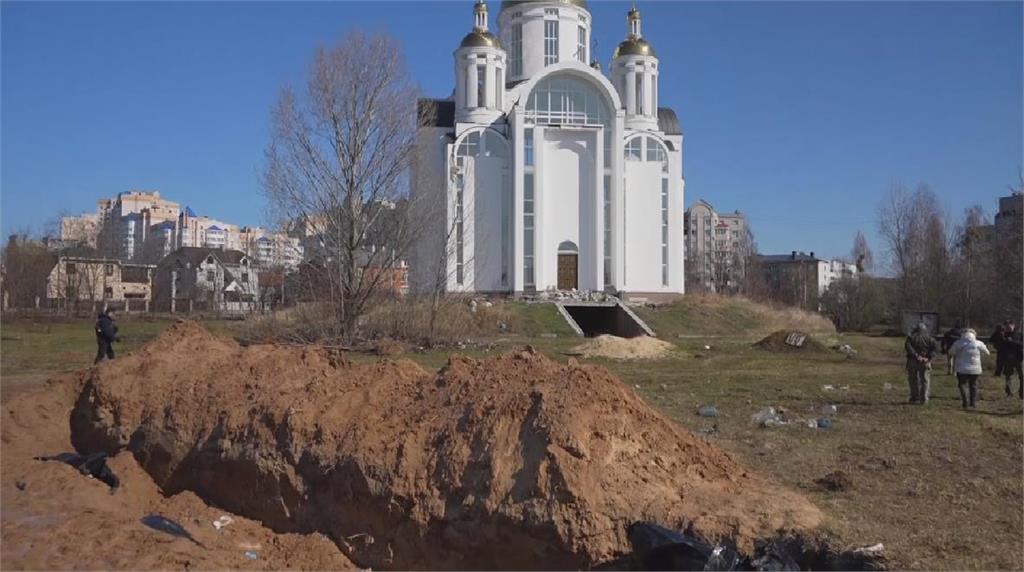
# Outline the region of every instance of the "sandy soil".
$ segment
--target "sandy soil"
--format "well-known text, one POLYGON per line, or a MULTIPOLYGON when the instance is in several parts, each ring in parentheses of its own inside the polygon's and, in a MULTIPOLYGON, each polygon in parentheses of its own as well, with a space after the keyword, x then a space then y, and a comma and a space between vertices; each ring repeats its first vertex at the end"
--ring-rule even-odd
POLYGON ((262 522, 276 530, 321 532, 333 539, 354 563, 375 568, 493 569, 584 568, 610 561, 629 551, 625 528, 635 520, 650 519, 710 537, 734 536, 743 547, 780 530, 808 530, 820 523, 821 513, 804 498, 751 475, 730 456, 664 418, 602 367, 558 363, 531 352, 518 352, 482 361, 454 357, 441 372, 432 375, 407 359, 355 366, 337 352, 315 347, 242 346, 211 335, 196 324, 183 321, 131 356, 81 373, 82 392, 71 415, 75 446, 81 451, 131 452, 164 492, 194 491, 207 501, 262 522))
POLYGON ((806 532, 818 526, 822 515, 807 499, 748 472, 729 455, 664 418, 602 367, 558 363, 528 350, 485 360, 454 358, 438 373, 429 373, 407 359, 355 366, 336 351, 314 347, 245 346, 212 335, 195 323, 181 321, 131 356, 54 379, 46 390, 17 395, 4 404, 2 423, 3 457, 1 476, 3 569, 155 569, 178 568, 352 569, 356 565, 381 569, 582 569, 613 561, 629 551, 625 526, 638 520, 652 520, 714 539, 729 536, 748 550, 756 540, 784 531, 806 532), (107 452, 123 486, 116 492, 62 464, 33 461, 32 456, 72 450, 107 452), (207 548, 145 528, 138 520, 148 514, 161 514, 186 526, 207 548), (237 521, 218 533, 211 521, 230 513, 237 521))
POLYGON ((0 569, 150 569, 356 569, 334 543, 321 534, 277 534, 257 522, 234 515, 235 522, 218 532, 211 523, 228 512, 208 506, 190 491, 165 497, 129 453, 121 453, 109 463, 123 485, 112 495, 107 485, 79 474, 75 469, 62 463, 34 461, 32 457, 72 450, 68 420, 79 386, 74 375, 55 378, 48 389, 20 393, 5 402, 2 420, 2 462, 0 466, 0 540, 0 569), (185 526, 207 548, 143 527, 139 519, 149 514, 161 514, 185 526), (245 551, 256 553, 255 561, 246 556, 245 551))
POLYGON ((653 359, 662 358, 674 350, 674 346, 668 342, 647 336, 641 336, 633 338, 625 338, 609 335, 602 335, 591 339, 582 344, 571 349, 567 354, 588 358, 599 357, 620 360, 653 359))

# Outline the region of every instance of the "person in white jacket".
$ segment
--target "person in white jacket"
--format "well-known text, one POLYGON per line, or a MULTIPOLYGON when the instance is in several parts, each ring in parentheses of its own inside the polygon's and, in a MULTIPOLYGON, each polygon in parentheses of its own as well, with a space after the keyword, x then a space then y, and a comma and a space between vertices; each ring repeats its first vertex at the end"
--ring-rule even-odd
POLYGON ((978 388, 978 379, 982 372, 981 354, 990 355, 989 351, 985 344, 977 340, 976 332, 972 329, 965 329, 961 338, 954 343, 950 349, 950 354, 954 357, 956 375, 963 408, 976 407, 978 388))

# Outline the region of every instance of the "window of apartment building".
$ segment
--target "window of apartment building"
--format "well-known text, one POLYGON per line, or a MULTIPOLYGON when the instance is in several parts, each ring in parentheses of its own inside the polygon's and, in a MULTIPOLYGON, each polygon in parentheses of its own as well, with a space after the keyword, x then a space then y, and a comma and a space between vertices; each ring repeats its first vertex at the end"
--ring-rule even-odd
POLYGON ((105 264, 105 268, 104 266, 106 276, 113 276, 114 270, 113 264, 105 264))
MULTIPOLYGON (((522 73, 522 60, 523 26, 521 22, 514 22, 512 26, 512 36, 511 47, 512 51, 510 64, 512 76, 520 76, 522 73)), ((517 13, 513 15, 513 19, 519 18, 521 14, 517 13)))
POLYGON ((716 229, 715 232, 716 236, 722 236, 726 235, 726 230, 724 229, 716 229))
MULTIPOLYGON (((544 24, 545 28, 544 45, 544 62, 545 66, 554 64, 558 62, 559 24, 559 20, 545 20, 544 24)), ((557 16, 557 10, 555 12, 557 16)))
POLYGON ((247 273, 242 273, 241 276, 241 282, 244 283, 248 283, 249 279, 249 274, 247 273))
POLYGON ((587 63, 587 47, 586 36, 587 32, 584 26, 580 25, 578 28, 578 36, 577 59, 581 62, 585 64, 587 63))
POLYGON ((211 270, 206 272, 206 281, 209 282, 214 282, 215 280, 215 272, 211 270))
POLYGON ((112 299, 113 297, 113 291, 112 287, 105 287, 104 290, 104 299, 112 299))

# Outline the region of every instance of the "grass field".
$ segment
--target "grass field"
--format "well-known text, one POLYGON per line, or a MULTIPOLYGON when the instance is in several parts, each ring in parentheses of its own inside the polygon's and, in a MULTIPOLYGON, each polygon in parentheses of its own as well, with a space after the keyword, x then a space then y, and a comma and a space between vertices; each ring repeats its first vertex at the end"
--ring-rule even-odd
MULTIPOLYGON (((806 494, 827 514, 827 527, 847 546, 883 543, 896 568, 927 569, 1024 569, 1024 454, 1024 432, 1021 401, 1003 397, 1001 380, 983 377, 981 402, 976 411, 961 411, 954 379, 938 367, 933 378, 933 401, 926 407, 907 405, 901 339, 846 335, 837 340, 854 346, 860 354, 853 361, 838 353, 774 353, 751 346, 764 334, 794 320, 806 330, 816 331, 816 318, 770 312, 749 303, 694 302, 665 309, 642 309, 638 312, 663 337, 681 349, 668 359, 645 362, 590 361, 610 368, 657 409, 735 455, 750 468, 806 494), (751 422, 751 415, 766 407, 782 407, 795 422, 785 426, 762 428, 751 422), (834 471, 844 472, 850 484, 845 490, 829 491, 814 482, 834 471), (800 422, 822 416, 822 406, 837 406, 832 429, 812 429, 800 422), (718 418, 701 418, 695 413, 701 405, 717 406, 718 418)), ((1 373, 4 393, 40 383, 52 372, 89 366, 96 348, 89 322, 57 323, 14 322, 3 324, 1 373)), ((580 340, 569 336, 550 306, 525 308, 534 324, 547 324, 559 337, 517 336, 496 340, 496 351, 529 343, 556 359, 567 359, 564 352, 580 340)), ((127 341, 117 349, 126 354, 158 333, 168 322, 128 320, 120 325, 127 341)), ((429 369, 442 366, 448 351, 407 355, 429 369)), ((211 329, 229 336, 231 324, 215 323, 211 329)), ((469 350, 461 353, 482 357, 492 352, 469 350)), ((820 338, 836 337, 821 326, 820 338)), ((353 359, 377 359, 361 355, 353 359)))

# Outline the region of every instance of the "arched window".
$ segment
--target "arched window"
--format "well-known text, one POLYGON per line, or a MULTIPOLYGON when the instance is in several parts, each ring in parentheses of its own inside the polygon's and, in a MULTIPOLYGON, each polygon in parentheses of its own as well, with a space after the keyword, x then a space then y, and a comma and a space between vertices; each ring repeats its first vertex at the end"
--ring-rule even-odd
POLYGON ((601 94, 587 81, 563 74, 556 74, 541 80, 533 89, 528 100, 525 113, 527 120, 538 124, 575 125, 602 125, 610 128, 610 114, 601 94))

